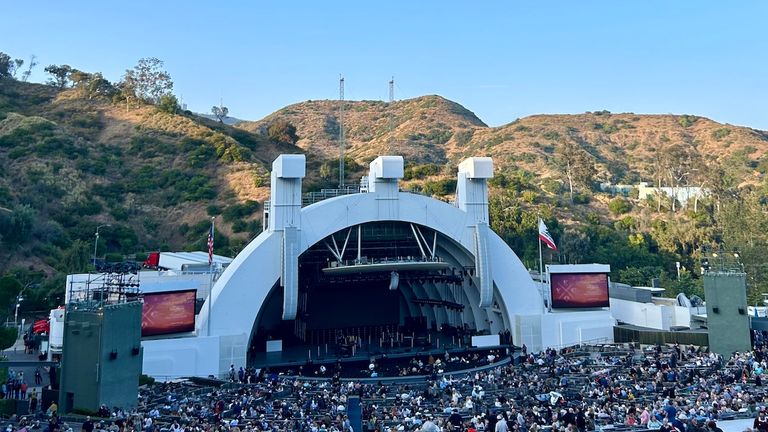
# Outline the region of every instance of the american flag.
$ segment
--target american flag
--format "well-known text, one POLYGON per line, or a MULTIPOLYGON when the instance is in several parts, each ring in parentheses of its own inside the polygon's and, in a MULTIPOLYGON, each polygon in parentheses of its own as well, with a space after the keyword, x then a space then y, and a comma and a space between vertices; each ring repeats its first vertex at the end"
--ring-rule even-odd
POLYGON ((211 227, 212 228, 210 228, 207 241, 208 249, 208 255, 209 261, 208 259, 209 266, 212 265, 213 261, 214 241, 214 228, 213 221, 211 227))

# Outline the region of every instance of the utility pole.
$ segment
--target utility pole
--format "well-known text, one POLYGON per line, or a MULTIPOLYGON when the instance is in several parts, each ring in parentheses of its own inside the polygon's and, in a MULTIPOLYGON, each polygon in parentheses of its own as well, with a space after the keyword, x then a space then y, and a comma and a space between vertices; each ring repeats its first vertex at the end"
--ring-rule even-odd
POLYGON ((100 228, 104 227, 108 227, 112 225, 109 224, 105 224, 97 226, 95 236, 94 250, 93 257, 93 263, 94 267, 96 266, 97 250, 99 238, 99 232, 100 228))
POLYGON ((394 115, 393 111, 394 93, 394 78, 393 76, 389 83, 389 102, 388 106, 389 110, 389 131, 388 150, 388 154, 393 155, 395 153, 393 148, 394 146, 394 115))
POLYGON ((340 73, 339 88, 340 109, 339 120, 339 145, 340 149, 339 168, 339 189, 344 188, 345 170, 345 159, 344 161, 345 148, 344 115, 344 78, 340 73))

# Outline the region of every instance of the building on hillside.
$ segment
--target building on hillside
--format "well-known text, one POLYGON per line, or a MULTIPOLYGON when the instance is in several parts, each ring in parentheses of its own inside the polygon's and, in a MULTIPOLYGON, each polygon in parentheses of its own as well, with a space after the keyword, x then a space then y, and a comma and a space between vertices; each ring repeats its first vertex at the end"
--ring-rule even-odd
POLYGON ((681 206, 686 207, 691 200, 701 199, 709 194, 709 190, 698 186, 691 186, 669 187, 668 186, 658 187, 654 186, 648 182, 641 182, 635 185, 625 184, 613 184, 608 182, 604 182, 599 185, 600 191, 616 196, 630 197, 635 188, 638 193, 638 199, 643 200, 655 196, 660 193, 671 199, 674 197, 681 206))
POLYGON ((615 196, 618 195, 628 197, 631 195, 631 191, 636 188, 636 185, 622 184, 613 184, 608 182, 604 182, 599 184, 600 191, 608 193, 615 196))
POLYGON ((674 198, 683 207, 687 207, 690 201, 702 198, 709 194, 709 190, 705 188, 694 186, 666 187, 656 187, 646 182, 642 182, 637 185, 638 191, 638 199, 643 200, 661 193, 670 199, 674 198))

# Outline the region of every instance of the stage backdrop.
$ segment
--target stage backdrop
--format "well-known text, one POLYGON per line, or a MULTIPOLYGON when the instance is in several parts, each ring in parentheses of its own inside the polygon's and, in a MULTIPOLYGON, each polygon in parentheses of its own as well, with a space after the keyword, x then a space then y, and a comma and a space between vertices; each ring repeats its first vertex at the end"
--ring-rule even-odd
POLYGON ((590 308, 609 307, 608 274, 604 273, 550 273, 551 294, 552 304, 552 308, 590 308))
POLYGON ((389 281, 364 281, 333 284, 318 285, 309 292, 306 321, 308 330, 351 328, 349 327, 388 325, 399 323, 399 304, 400 290, 391 291, 388 287, 389 281))
POLYGON ((147 293, 143 295, 144 301, 142 315, 142 337, 194 331, 195 323, 195 310, 196 290, 147 293))

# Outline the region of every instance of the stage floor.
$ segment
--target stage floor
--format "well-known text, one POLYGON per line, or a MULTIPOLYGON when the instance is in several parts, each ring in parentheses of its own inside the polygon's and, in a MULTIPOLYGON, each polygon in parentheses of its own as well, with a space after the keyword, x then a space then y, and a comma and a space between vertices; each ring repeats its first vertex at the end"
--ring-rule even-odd
POLYGON ((249 366, 257 368, 271 367, 298 366, 311 362, 317 364, 325 364, 339 362, 357 362, 375 357, 402 358, 423 355, 443 356, 447 350, 449 353, 460 352, 470 352, 474 350, 501 349, 513 348, 513 345, 501 345, 493 347, 474 348, 466 345, 459 338, 440 334, 431 334, 431 346, 425 347, 415 346, 411 349, 410 337, 405 337, 402 346, 385 343, 381 346, 377 343, 370 346, 366 343, 356 348, 353 355, 338 355, 336 346, 331 344, 319 346, 313 346, 305 345, 284 347, 283 351, 273 352, 258 352, 249 354, 249 366))

